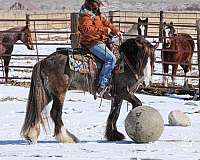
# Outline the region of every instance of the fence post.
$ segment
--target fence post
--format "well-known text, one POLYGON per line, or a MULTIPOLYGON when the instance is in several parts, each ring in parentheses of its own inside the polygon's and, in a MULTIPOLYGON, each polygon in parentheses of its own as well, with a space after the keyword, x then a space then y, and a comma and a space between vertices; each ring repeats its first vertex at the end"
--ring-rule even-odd
POLYGON ((26 26, 30 26, 30 15, 28 14, 26 14, 26 26))
POLYGON ((79 45, 79 41, 78 26, 78 13, 72 13, 70 14, 71 20, 71 33, 70 37, 72 45, 70 46, 73 48, 77 48, 79 45))
POLYGON ((164 22, 163 19, 164 21, 163 16, 163 11, 160 11, 160 20, 159 33, 159 42, 163 43, 163 34, 162 36, 163 28, 163 24, 164 22))
POLYGON ((112 24, 113 22, 113 15, 114 15, 113 11, 109 11, 109 20, 112 24))
POLYGON ((199 76, 199 94, 198 92, 199 96, 198 99, 200 99, 200 19, 198 20, 197 21, 197 47, 198 61, 198 71, 199 73, 198 72, 199 76))
POLYGON ((162 43, 161 55, 162 63, 162 78, 164 81, 164 70, 163 67, 164 69, 163 65, 165 62, 163 60, 163 44, 164 46, 163 39, 163 25, 164 21, 163 16, 163 11, 160 11, 160 17, 159 32, 159 42, 162 43))

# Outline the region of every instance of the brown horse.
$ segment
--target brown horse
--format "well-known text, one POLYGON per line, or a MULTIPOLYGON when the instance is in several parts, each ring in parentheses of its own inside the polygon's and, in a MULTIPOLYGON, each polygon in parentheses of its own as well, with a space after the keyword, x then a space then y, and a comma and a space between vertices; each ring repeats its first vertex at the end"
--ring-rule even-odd
POLYGON ((168 73, 169 69, 169 65, 172 65, 172 84, 174 87, 175 83, 175 78, 178 66, 179 65, 183 68, 185 75, 185 81, 184 85, 186 88, 187 89, 192 86, 192 82, 190 78, 186 78, 186 76, 190 76, 191 74, 191 66, 193 53, 195 44, 192 38, 189 34, 183 33, 179 33, 175 34, 175 30, 172 22, 169 24, 164 23, 163 34, 164 39, 163 46, 162 56, 164 73, 163 82, 164 86, 168 86, 168 80, 166 74, 168 73))
MULTIPOLYGON (((45 107, 49 102, 53 100, 52 109, 51 107, 50 115, 55 124, 54 135, 59 142, 66 143, 73 143, 78 142, 77 138, 64 128, 64 125, 62 119, 62 110, 66 92, 72 86, 80 90, 84 90, 86 85, 94 86, 95 81, 92 81, 91 74, 84 74, 71 70, 69 64, 69 50, 58 50, 44 59, 36 63, 32 72, 31 83, 27 105, 25 120, 20 134, 26 139, 32 142, 36 143, 40 132, 40 124, 43 124, 45 115, 42 114, 45 107)), ((106 131, 105 135, 108 140, 115 141, 124 139, 124 135, 117 130, 116 124, 120 111, 123 99, 131 103, 133 108, 142 105, 141 101, 133 94, 144 79, 147 84, 153 68, 154 62, 154 54, 155 48, 159 45, 151 45, 148 41, 141 37, 134 39, 129 39, 122 43, 119 49, 119 51, 124 59, 124 72, 117 73, 113 71, 111 83, 112 85, 111 91, 112 99, 111 109, 107 121, 106 131)), ((88 91, 93 92, 90 87, 88 87, 88 91)))
POLYGON ((23 42, 27 47, 28 49, 32 50, 34 49, 33 44, 32 38, 31 36, 31 32, 29 28, 29 25, 25 25, 27 26, 11 28, 0 33, 0 56, 3 60, 4 61, 5 75, 5 80, 7 83, 8 77, 9 68, 8 68, 11 57, 11 54, 13 50, 14 44, 19 40, 23 42))

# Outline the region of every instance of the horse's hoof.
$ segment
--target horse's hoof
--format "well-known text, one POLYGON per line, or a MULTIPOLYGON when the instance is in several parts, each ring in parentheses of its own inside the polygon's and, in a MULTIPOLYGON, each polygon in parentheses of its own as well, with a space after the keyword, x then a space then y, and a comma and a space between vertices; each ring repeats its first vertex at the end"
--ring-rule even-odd
POLYGON ((28 144, 37 144, 37 139, 28 137, 25 137, 25 141, 26 140, 28 144))
POLYGON ((105 135, 106 139, 110 141, 120 141, 124 139, 125 139, 124 135, 116 130, 114 130, 110 132, 107 131, 105 135))
POLYGON ((61 128, 61 132, 57 134, 55 134, 55 138, 56 138, 58 142, 63 143, 78 143, 79 142, 78 138, 71 133, 66 129, 63 127, 61 128))
POLYGON ((74 143, 79 143, 80 142, 78 138, 67 130, 66 131, 70 136, 72 139, 74 143))

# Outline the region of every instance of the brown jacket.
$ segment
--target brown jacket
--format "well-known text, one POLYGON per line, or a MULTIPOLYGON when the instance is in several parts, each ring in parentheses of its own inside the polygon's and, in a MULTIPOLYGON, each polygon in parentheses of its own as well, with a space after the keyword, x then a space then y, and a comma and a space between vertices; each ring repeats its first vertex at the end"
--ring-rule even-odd
POLYGON ((116 34, 119 30, 116 28, 108 21, 102 16, 96 16, 94 17, 89 14, 86 13, 86 14, 80 16, 79 19, 79 30, 81 34, 80 35, 80 43, 84 45, 85 47, 90 48, 94 45, 99 42, 103 42, 107 39, 108 33, 108 28, 110 28, 112 33, 116 34))

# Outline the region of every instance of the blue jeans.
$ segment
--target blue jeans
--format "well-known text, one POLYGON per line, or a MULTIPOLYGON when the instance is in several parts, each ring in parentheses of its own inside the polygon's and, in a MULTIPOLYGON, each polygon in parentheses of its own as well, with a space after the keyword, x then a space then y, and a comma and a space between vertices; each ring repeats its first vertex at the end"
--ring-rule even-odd
POLYGON ((105 87, 107 85, 108 81, 111 76, 111 73, 115 66, 116 62, 116 58, 112 52, 108 49, 104 43, 99 43, 95 44, 93 47, 92 46, 89 50, 96 56, 104 62, 103 66, 102 67, 101 71, 99 75, 98 85, 101 87, 105 87))

